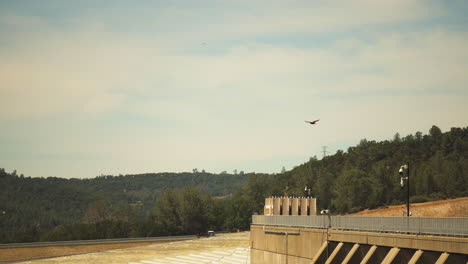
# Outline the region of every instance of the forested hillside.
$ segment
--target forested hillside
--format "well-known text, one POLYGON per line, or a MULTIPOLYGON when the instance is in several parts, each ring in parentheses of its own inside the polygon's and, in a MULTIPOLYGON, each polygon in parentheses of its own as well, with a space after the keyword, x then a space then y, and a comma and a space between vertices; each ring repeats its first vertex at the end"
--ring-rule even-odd
MULTIPOLYGON (((250 175, 242 173, 236 174, 214 174, 195 171, 191 173, 166 173, 117 176, 101 176, 91 179, 68 179, 51 177, 47 178, 33 178, 15 174, 17 172, 7 173, 4 169, 0 169, 0 240, 5 242, 46 240, 51 239, 43 235, 56 228, 74 224, 85 224, 96 223, 102 220, 111 221, 118 221, 122 224, 128 222, 130 217, 134 223, 146 221, 155 210, 156 199, 168 190, 179 190, 174 193, 181 193, 183 188, 189 186, 194 186, 197 193, 212 196, 221 196, 231 194, 245 182, 250 175)), ((147 235, 135 231, 135 224, 131 227, 126 227, 128 232, 112 231, 97 237, 143 236, 147 235)), ((94 238, 93 233, 78 239, 94 238)))
POLYGON ((281 174, 212 174, 200 172, 176 174, 170 173, 119 176, 103 176, 91 179, 31 178, 0 170, 0 242, 17 242, 151 236, 192 234, 209 229, 222 230, 248 229, 252 214, 262 212, 265 197, 286 195, 303 196, 304 185, 310 187, 312 196, 318 197, 318 208, 330 208, 333 214, 345 213, 392 204, 403 204, 406 198, 406 188, 400 186, 400 176, 398 170, 402 164, 410 164, 411 201, 416 202, 468 196, 468 128, 454 128, 444 133, 434 125, 426 135, 420 132, 402 137, 397 133, 393 139, 379 142, 364 139, 356 146, 319 160, 313 157, 307 162, 281 174), (234 191, 234 195, 226 199, 213 199, 212 196, 224 195, 234 191))
POLYGON ((304 185, 310 187, 312 195, 318 198, 318 208, 329 208, 335 214, 354 212, 367 208, 374 208, 385 205, 406 203, 406 189, 400 185, 400 176, 398 172, 400 166, 409 162, 410 166, 410 194, 412 202, 421 202, 425 201, 468 196, 468 128, 453 128, 443 134, 438 126, 433 126, 426 135, 420 132, 402 137, 397 133, 392 140, 378 142, 370 140, 362 139, 358 145, 319 160, 312 158, 307 162, 285 173, 274 175, 252 175, 247 183, 238 194, 243 199, 256 202, 251 207, 252 212, 256 211, 261 212, 265 197, 282 195, 303 196, 304 185))

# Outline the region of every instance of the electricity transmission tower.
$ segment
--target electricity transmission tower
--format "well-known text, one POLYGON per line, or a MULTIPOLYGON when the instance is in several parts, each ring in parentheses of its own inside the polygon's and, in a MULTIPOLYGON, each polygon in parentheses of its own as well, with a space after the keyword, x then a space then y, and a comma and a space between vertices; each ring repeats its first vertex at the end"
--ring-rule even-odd
POLYGON ((323 146, 322 148, 323 158, 326 157, 327 153, 328 153, 327 148, 327 146, 323 146))

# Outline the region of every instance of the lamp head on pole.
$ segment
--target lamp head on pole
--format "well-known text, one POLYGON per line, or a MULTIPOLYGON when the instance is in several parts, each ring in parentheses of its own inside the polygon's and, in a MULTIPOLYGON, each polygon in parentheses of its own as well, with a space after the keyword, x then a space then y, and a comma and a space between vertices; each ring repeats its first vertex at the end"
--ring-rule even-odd
POLYGON ((408 169, 408 165, 406 164, 405 164, 401 166, 399 170, 399 173, 400 175, 404 173, 402 172, 406 169, 408 169))

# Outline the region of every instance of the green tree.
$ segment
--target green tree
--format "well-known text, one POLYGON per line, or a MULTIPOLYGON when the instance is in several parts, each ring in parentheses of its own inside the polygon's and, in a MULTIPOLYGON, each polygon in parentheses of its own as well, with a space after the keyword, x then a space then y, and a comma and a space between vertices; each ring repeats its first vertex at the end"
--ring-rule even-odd
POLYGON ((181 203, 180 199, 174 190, 170 189, 162 194, 158 199, 156 203, 156 210, 154 220, 156 225, 161 226, 160 235, 177 235, 182 234, 182 222, 180 212, 181 203))
POLYGON ((352 209, 356 208, 361 209, 367 205, 367 199, 371 196, 372 192, 371 186, 371 182, 367 175, 364 171, 356 169, 351 169, 343 172, 337 179, 334 185, 334 190, 336 197, 332 202, 334 206, 338 212, 346 212, 352 209))
POLYGON ((202 195, 198 189, 190 186, 186 187, 182 190, 180 207, 180 214, 182 229, 185 234, 195 234, 199 232, 205 232, 209 225, 208 212, 212 202, 210 197, 206 195, 202 195))
POLYGON ((242 230, 248 230, 250 226, 251 221, 251 217, 253 212, 252 208, 254 207, 251 200, 244 196, 237 195, 230 200, 226 207, 225 229, 231 231, 235 231, 239 229, 242 230))

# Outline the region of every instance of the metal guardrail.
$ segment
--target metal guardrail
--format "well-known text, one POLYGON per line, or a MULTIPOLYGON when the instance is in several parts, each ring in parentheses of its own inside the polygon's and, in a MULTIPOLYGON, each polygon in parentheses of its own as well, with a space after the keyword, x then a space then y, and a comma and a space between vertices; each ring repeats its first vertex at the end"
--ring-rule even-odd
POLYGON ((252 215, 252 224, 257 225, 283 226, 288 227, 328 228, 339 230, 368 231, 375 232, 407 233, 418 234, 440 235, 451 236, 468 236, 468 218, 461 217, 445 218, 413 217, 386 217, 340 216, 274 216, 252 215))

